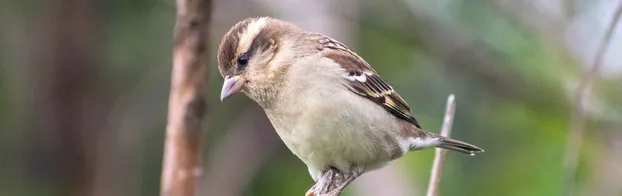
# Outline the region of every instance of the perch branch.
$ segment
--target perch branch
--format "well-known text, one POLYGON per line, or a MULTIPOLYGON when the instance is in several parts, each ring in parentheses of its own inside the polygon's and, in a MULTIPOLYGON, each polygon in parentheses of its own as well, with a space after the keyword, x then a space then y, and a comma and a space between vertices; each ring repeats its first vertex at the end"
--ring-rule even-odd
POLYGON ((586 100, 586 96, 588 96, 590 87, 593 81, 598 75, 599 70, 602 65, 603 58, 608 46, 613 33, 619 20, 622 15, 622 2, 621 0, 615 11, 613 17, 603 38, 600 43, 599 47, 597 48, 591 69, 589 71, 585 71, 575 92, 574 97, 574 109, 571 118, 571 131, 567 141, 566 152, 564 163, 564 183, 562 186, 563 195, 572 195, 574 187, 575 176, 579 157, 579 153, 582 143, 583 134, 586 124, 584 103, 586 100))
MULTIPOLYGON (((444 162, 447 152, 448 151, 440 148, 435 148, 435 156, 432 169, 426 196, 437 196, 438 194, 439 185, 441 180, 443 168, 442 166, 444 162)), ((456 104, 455 103, 455 97, 452 93, 447 99, 446 109, 444 117, 443 123, 440 134, 445 137, 449 137, 451 133, 455 111, 456 104)))
POLYGON ((205 78, 207 74, 207 65, 209 61, 207 55, 208 26, 210 18, 211 0, 177 0, 177 17, 174 32, 173 65, 171 76, 171 83, 165 144, 160 193, 163 196, 192 196, 197 195, 197 186, 202 174, 201 157, 203 130, 202 122, 206 114, 207 108, 205 97, 205 78))
POLYGON ((340 185, 345 181, 347 176, 344 176, 344 174, 338 170, 331 167, 328 171, 324 172, 321 178, 317 182, 305 195, 308 196, 340 196, 342 192, 342 189, 340 189, 340 185))

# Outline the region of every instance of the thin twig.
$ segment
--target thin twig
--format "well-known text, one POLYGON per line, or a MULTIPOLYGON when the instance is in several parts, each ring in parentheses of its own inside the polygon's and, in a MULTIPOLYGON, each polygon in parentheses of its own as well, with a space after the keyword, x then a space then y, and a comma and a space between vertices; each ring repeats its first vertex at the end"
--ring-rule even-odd
MULTIPOLYGON (((439 185, 441 180, 443 168, 442 166, 444 162, 447 152, 448 151, 440 148, 435 148, 435 157, 432 169, 429 183, 427 192, 426 196, 437 196, 438 194, 439 185)), ((448 96, 447 101, 445 114, 440 134, 445 137, 449 137, 451 133, 455 111, 456 104, 455 103, 455 96, 452 94, 448 96)))
POLYGON ((574 109, 571 118, 571 132, 567 141, 566 154, 564 164, 564 183, 562 186, 563 195, 572 195, 574 191, 574 184, 576 171, 578 163, 579 153, 582 144, 582 140, 586 122, 585 115, 585 109, 583 105, 589 92, 588 92, 593 81, 598 75, 604 55, 616 26, 622 15, 622 1, 620 1, 606 32, 595 54, 594 61, 591 70, 584 72, 579 84, 575 92, 574 99, 574 109))
POLYGON ((206 89, 204 84, 208 62, 207 53, 208 29, 210 17, 211 0, 177 0, 177 19, 174 33, 173 66, 169 99, 168 118, 160 191, 161 196, 192 196, 197 195, 197 186, 203 172, 201 164, 203 129, 203 122, 207 109, 204 90, 206 89))

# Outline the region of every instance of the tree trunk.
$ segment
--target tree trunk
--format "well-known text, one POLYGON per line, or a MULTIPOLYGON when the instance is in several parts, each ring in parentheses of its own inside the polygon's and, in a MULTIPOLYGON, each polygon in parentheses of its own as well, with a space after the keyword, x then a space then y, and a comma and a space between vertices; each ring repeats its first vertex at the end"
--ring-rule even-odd
POLYGON ((177 19, 174 34, 173 64, 169 102, 169 108, 161 183, 161 196, 190 196, 197 195, 198 185, 203 172, 202 163, 203 120, 207 110, 207 106, 205 98, 205 78, 207 74, 208 55, 207 51, 208 29, 210 18, 211 0, 177 0, 177 19))

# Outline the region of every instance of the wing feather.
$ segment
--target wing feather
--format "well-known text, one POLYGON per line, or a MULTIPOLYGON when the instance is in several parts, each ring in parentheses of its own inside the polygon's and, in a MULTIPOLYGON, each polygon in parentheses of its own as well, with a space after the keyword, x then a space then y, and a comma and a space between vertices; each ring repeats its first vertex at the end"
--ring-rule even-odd
POLYGON ((415 118, 412 116, 410 107, 408 105, 392 87, 383 80, 379 76, 368 63, 355 53, 348 49, 345 45, 330 38, 317 34, 322 37, 319 39, 322 53, 326 58, 330 58, 342 67, 348 74, 344 75, 344 80, 347 80, 346 84, 351 91, 372 101, 382 106, 392 114, 413 124, 419 128, 421 127, 415 118))

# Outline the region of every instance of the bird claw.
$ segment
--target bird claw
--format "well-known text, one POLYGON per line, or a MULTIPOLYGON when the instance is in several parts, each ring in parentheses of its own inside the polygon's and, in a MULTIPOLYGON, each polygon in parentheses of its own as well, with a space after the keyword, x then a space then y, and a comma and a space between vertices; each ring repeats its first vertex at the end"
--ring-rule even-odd
POLYGON ((341 195, 341 193, 345 188, 347 186, 359 176, 363 172, 357 171, 353 171, 352 175, 346 176, 341 172, 335 169, 330 169, 323 173, 321 177, 316 184, 311 187, 305 194, 305 196, 337 196, 341 195))

